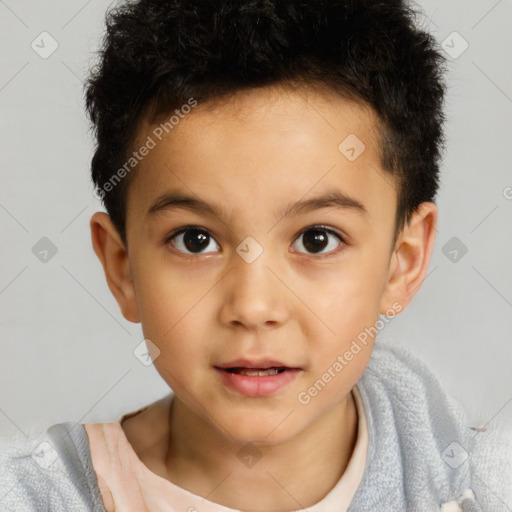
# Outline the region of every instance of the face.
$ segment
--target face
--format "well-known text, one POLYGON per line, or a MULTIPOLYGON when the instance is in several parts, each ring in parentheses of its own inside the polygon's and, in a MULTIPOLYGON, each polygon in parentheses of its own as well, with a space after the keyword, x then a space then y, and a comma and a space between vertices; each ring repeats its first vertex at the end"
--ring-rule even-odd
MULTIPOLYGON (((384 292, 388 279, 397 196, 390 177, 381 170, 378 158, 376 120, 371 111, 323 91, 268 88, 238 94, 236 101, 197 106, 160 140, 140 162, 129 189, 126 224, 130 267, 138 315, 144 334, 160 351, 153 364, 187 409, 222 435, 241 442, 277 443, 293 437, 324 417, 346 397, 365 369, 373 347, 373 336, 363 336, 392 305, 386 302, 384 292), (218 368, 250 365, 288 368, 270 375, 244 375, 218 368)), ((139 135, 142 144, 157 125, 146 124, 139 135)))

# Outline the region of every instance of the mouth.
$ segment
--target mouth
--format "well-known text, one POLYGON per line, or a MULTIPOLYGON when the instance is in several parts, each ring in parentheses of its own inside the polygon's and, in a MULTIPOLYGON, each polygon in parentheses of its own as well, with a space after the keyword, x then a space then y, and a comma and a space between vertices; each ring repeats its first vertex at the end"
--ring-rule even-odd
POLYGON ((229 362, 216 365, 215 368, 232 373, 254 376, 261 376, 274 375, 289 370, 300 370, 301 368, 291 366, 283 362, 269 359, 252 360, 244 359, 238 359, 229 362))
POLYGON ((242 359, 215 366, 215 369, 223 376, 222 381, 227 387, 234 391, 250 397, 262 397, 272 395, 283 389, 287 388, 298 375, 302 368, 289 366, 282 362, 273 360, 267 360, 253 361, 242 359))
POLYGON ((236 368, 226 368, 225 371, 232 373, 244 375, 249 376, 266 376, 278 374, 291 369, 286 367, 280 367, 276 368, 274 367, 266 369, 250 368, 234 367, 236 368))

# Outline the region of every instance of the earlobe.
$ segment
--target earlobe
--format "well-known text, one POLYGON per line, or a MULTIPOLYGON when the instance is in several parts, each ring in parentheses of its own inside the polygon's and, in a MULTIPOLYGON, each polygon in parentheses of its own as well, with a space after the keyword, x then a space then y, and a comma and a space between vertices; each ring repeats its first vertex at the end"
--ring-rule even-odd
POLYGON ((392 304, 398 302, 404 310, 419 289, 426 275, 435 240, 437 221, 437 208, 435 204, 430 202, 423 202, 414 213, 410 221, 404 228, 399 237, 390 261, 389 274, 381 304, 381 315, 390 308, 392 304))
POLYGON ((91 234, 91 239, 94 250, 103 267, 107 283, 119 306, 124 317, 130 322, 137 323, 140 321, 136 300, 134 285, 131 274, 127 250, 117 230, 113 224, 108 214, 101 212, 96 212, 91 218, 90 222, 91 234))

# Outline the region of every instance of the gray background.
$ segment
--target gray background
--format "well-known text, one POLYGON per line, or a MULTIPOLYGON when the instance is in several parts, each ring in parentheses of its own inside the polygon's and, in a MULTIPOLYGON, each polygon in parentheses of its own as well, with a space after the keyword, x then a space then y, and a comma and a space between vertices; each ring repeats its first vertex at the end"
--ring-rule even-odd
MULTIPOLYGON (((44 1, 0 0, 0 39, 2 48, 0 72, 0 136, 2 151, 0 201, 1 250, 0 255, 0 436, 28 437, 45 427, 61 421, 109 421, 163 396, 169 390, 152 366, 145 366, 132 354, 143 338, 140 326, 124 320, 107 286, 102 269, 91 247, 89 221, 93 212, 102 208, 94 196, 88 173, 93 145, 83 107, 81 79, 92 62, 103 31, 103 16, 109 3, 102 0, 44 1), (55 255, 49 252, 44 263, 36 255, 45 236, 58 248, 55 255), (38 52, 51 50, 51 39, 39 35, 46 30, 59 45, 55 52, 45 59, 30 46, 39 44, 38 52)), ((425 360, 448 391, 468 409, 472 423, 478 426, 500 421, 512 425, 512 308, 511 235, 512 188, 512 69, 510 64, 512 0, 430 0, 419 3, 426 13, 424 24, 451 53, 447 110, 447 145, 439 201, 440 223, 428 277, 406 312, 393 320, 380 334, 381 340, 405 346, 425 360), (470 46, 460 56, 464 39, 470 46), (462 256, 461 243, 468 249, 462 256)))

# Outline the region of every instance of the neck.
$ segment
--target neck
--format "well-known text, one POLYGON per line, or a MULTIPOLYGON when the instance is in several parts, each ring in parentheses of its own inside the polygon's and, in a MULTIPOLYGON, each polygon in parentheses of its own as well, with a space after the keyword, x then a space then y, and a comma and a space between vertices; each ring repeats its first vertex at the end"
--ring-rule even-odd
POLYGON ((167 476, 170 481, 187 490, 214 502, 233 509, 267 511, 285 511, 312 506, 319 501, 334 487, 345 471, 353 451, 357 436, 357 413, 352 393, 348 393, 346 397, 319 420, 292 438, 281 443, 269 445, 258 444, 251 447, 252 451, 223 435, 186 406, 178 397, 174 395, 169 418, 169 440, 166 464, 167 476))

